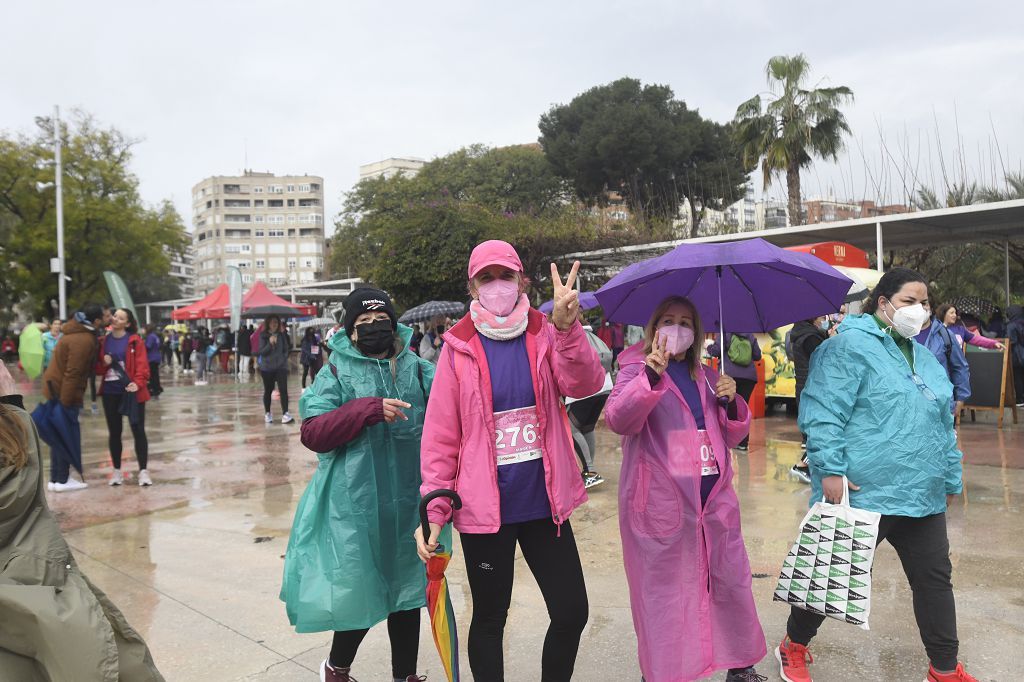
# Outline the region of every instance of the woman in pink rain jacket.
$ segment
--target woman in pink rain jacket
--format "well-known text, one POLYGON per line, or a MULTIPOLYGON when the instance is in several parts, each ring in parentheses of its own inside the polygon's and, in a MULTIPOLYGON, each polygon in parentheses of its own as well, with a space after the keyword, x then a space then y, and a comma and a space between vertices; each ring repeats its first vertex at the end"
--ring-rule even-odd
MULTIPOLYGON (((555 304, 551 319, 529 306, 522 263, 510 243, 494 240, 477 245, 471 256, 468 272, 472 301, 469 313, 446 333, 426 413, 421 449, 422 495, 440 489, 455 489, 461 497, 462 508, 454 512, 453 526, 459 531, 473 606, 467 652, 474 680, 485 682, 504 680, 503 636, 513 589, 516 549, 520 548, 545 600, 550 619, 541 656, 541 679, 552 682, 569 682, 573 674, 581 635, 588 619, 588 602, 581 563, 569 516, 587 498, 577 465, 562 396, 581 398, 597 393, 604 381, 604 371, 579 322, 577 292, 572 288, 580 263, 574 263, 565 284, 552 264, 555 304)), ((425 560, 436 550, 439 528, 453 516, 449 499, 436 499, 428 507, 430 538, 416 531, 420 557, 425 560)))
POLYGON ((766 644, 754 604, 749 563, 741 532, 738 499, 731 485, 733 476, 730 452, 748 433, 750 416, 746 403, 735 392, 735 381, 699 363, 700 345, 693 340, 703 338, 700 321, 689 300, 670 296, 659 305, 645 330, 645 339, 619 355, 620 373, 604 412, 610 429, 622 435, 623 460, 619 491, 619 520, 634 623, 638 639, 640 667, 647 682, 682 682, 705 677, 717 670, 728 669, 727 682, 764 681, 752 667, 766 655, 766 644))

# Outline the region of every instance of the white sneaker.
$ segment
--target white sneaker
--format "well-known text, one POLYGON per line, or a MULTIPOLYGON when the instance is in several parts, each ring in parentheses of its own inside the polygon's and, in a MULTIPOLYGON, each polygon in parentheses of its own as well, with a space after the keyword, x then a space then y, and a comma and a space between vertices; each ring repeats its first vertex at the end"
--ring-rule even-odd
POLYGON ((141 469, 138 475, 138 485, 144 487, 148 486, 152 486, 153 483, 146 469, 141 469))
POLYGON ((111 478, 108 484, 111 486, 121 486, 123 483, 123 472, 119 469, 115 469, 111 478))
POLYGON ((66 483, 54 483, 54 492, 64 492, 86 489, 89 485, 83 481, 79 481, 69 477, 66 483))
POLYGON ((204 380, 196 380, 193 385, 200 386, 204 386, 208 385, 208 382, 204 380))
POLYGON ((55 483, 51 481, 47 483, 47 490, 51 492, 55 490, 55 483))
POLYGON ((268 411, 265 415, 265 421, 268 425, 269 424, 273 422, 273 418, 271 413, 269 412, 268 411))
POLYGON ((294 418, 287 412, 285 412, 282 418, 282 424, 286 424, 290 423, 294 421, 294 418))

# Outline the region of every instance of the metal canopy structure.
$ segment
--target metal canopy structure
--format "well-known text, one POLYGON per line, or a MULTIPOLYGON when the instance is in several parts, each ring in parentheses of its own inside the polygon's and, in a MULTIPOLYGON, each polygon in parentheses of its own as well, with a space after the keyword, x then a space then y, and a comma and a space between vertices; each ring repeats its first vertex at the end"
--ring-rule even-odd
POLYGON ((631 263, 660 255, 684 243, 714 243, 760 238, 782 247, 829 241, 846 242, 875 255, 877 267, 881 270, 884 251, 931 246, 988 242, 1003 243, 1005 248, 1006 296, 1009 303, 1009 241, 1024 240, 1024 200, 1007 201, 807 225, 734 233, 584 252, 565 254, 564 261, 579 260, 584 268, 612 273, 631 263))

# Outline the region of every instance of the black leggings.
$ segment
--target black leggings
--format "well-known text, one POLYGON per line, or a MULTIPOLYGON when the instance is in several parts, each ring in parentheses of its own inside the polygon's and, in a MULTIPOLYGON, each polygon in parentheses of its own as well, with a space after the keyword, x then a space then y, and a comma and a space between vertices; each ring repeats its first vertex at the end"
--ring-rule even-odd
MULTIPOLYGON (((392 673, 394 678, 405 679, 416 674, 420 627, 420 608, 389 614, 387 621, 388 632, 391 645, 392 673)), ((350 668, 359 647, 369 629, 347 631, 335 631, 330 656, 331 666, 337 668, 350 668)))
MULTIPOLYGON (((881 516, 878 543, 885 539, 894 547, 901 561, 913 594, 913 608, 922 640, 931 663, 938 670, 954 670, 957 664, 958 650, 955 603, 951 579, 952 568, 949 553, 945 513, 923 517, 881 516)), ((806 646, 827 617, 792 607, 787 626, 787 633, 792 641, 806 646)))
POLYGON ((473 601, 473 612, 468 641, 468 656, 473 677, 478 682, 500 682, 504 680, 503 653, 503 634, 512 594, 516 544, 518 543, 543 595, 550 620, 542 653, 542 682, 568 682, 572 677, 581 635, 588 619, 588 601, 580 559, 570 523, 563 523, 560 538, 556 527, 549 518, 540 520, 502 525, 496 534, 460 534, 473 601))
POLYGON ((288 412, 288 398, 287 387, 288 373, 286 369, 272 371, 261 371, 264 387, 263 401, 265 412, 269 413, 271 410, 271 399, 275 384, 275 382, 279 391, 281 406, 283 412, 288 412))
MULTIPOLYGON (((124 418, 119 411, 122 398, 122 394, 109 394, 103 393, 101 397, 109 435, 109 448, 114 468, 120 470, 122 461, 122 433, 124 418)), ((134 440, 136 456, 140 470, 147 468, 148 458, 148 441, 145 431, 145 403, 140 403, 138 423, 130 426, 134 440)))
POLYGON ((149 362, 150 370, 149 389, 154 398, 164 391, 163 390, 160 383, 160 373, 159 375, 160 366, 160 362, 149 362))
POLYGON ((314 362, 316 363, 303 364, 302 382, 301 385, 303 389, 306 387, 306 382, 308 376, 312 384, 321 368, 321 362, 314 362))

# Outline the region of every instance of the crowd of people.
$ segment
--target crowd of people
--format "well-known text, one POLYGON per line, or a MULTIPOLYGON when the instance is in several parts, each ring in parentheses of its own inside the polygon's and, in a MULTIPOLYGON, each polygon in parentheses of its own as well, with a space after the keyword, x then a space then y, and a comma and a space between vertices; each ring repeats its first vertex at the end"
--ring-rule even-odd
MULTIPOLYGON (((443 527, 450 522, 459 533, 473 606, 466 651, 476 681, 504 680, 504 632, 513 591, 517 547, 541 590, 549 618, 541 658, 542 680, 571 680, 589 613, 586 579, 571 520, 595 482, 593 452, 583 456, 582 421, 571 419, 573 405, 598 398, 610 430, 622 438, 618 520, 640 666, 646 682, 693 680, 724 670, 727 682, 764 682, 756 667, 769 651, 755 606, 731 455, 747 451, 759 345, 750 334, 707 335, 694 302, 676 295, 662 299, 642 329, 632 330, 601 319, 585 326, 577 289, 578 262, 564 278, 552 263, 553 307, 547 316, 532 307, 526 293, 530 284, 513 245, 493 239, 474 248, 466 272, 471 304, 461 319, 434 318, 417 331, 399 322, 389 294, 376 288, 357 289, 346 301, 344 318, 322 336, 311 328, 301 336, 301 440, 320 460, 296 510, 287 548, 280 597, 297 632, 333 631, 332 647, 320 667, 321 681, 350 682, 358 650, 370 627, 387 620, 393 679, 416 682, 426 562, 437 552, 443 527), (459 503, 440 496, 426 506, 427 532, 417 522, 420 499, 438 491, 458 491, 459 503), (722 358, 718 370, 705 362, 709 355, 722 358)), ((960 661, 945 512, 964 484, 953 418, 970 393, 963 342, 1001 350, 1002 344, 965 325, 952 306, 931 309, 926 278, 910 269, 894 268, 882 276, 858 315, 844 310, 795 324, 787 349, 797 368, 798 425, 807 451, 799 472, 811 485, 811 501, 843 502, 881 514, 877 541, 887 540, 898 553, 912 590, 914 614, 929 663, 926 682, 973 682, 960 661)), ((88 305, 61 327, 51 328, 43 392, 77 421, 89 376, 98 379, 114 471, 110 485, 121 485, 123 419, 134 437, 139 485, 148 486, 145 403, 159 396, 161 363, 194 361, 197 386, 219 353, 221 371, 260 372, 267 424, 276 391, 284 423, 289 423, 288 363, 293 341, 280 318, 271 315, 256 329, 187 332, 139 330, 131 311, 88 305)), ((826 616, 794 605, 774 652, 782 680, 811 682, 810 645, 826 616)), ((53 456, 49 488, 57 492, 86 486, 70 477, 68 462, 53 456)), ((1010 307, 1008 329, 1016 371, 1024 321, 1020 307, 1010 307)))
MULTIPOLYGON (((295 514, 280 593, 290 620, 299 632, 334 630, 332 650, 321 666, 321 680, 348 682, 367 629, 387 620, 394 680, 414 680, 425 576, 413 559, 430 560, 447 522, 459 531, 473 609, 466 651, 475 680, 505 680, 503 644, 517 547, 540 588, 550 619, 541 655, 542 680, 571 680, 588 612, 586 581, 570 519, 587 495, 566 421, 565 402, 598 395, 608 375, 581 322, 574 267, 564 282, 553 266, 554 308, 548 317, 533 309, 525 295, 529 284, 513 246, 492 240, 474 249, 467 269, 470 311, 456 322, 432 320, 412 344, 414 330, 398 323, 391 300, 383 290, 361 289, 350 297, 344 326, 328 339, 330 371, 300 398, 302 440, 321 460, 295 514), (460 506, 443 496, 429 501, 427 536, 416 521, 417 501, 437 490, 458 490, 460 506)), ((705 337, 696 307, 686 298, 668 297, 659 304, 637 342, 616 355, 616 377, 604 411, 608 427, 622 436, 623 460, 619 488, 619 524, 641 669, 647 681, 696 679, 724 669, 729 682, 765 681, 754 667, 768 651, 753 599, 730 450, 741 452, 750 432, 749 390, 733 377, 757 362, 756 339, 727 334, 721 374, 703 363, 705 337)), ((927 286, 919 274, 897 267, 882 277, 862 314, 809 319, 816 342, 794 339, 808 359, 801 387, 800 430, 807 435, 808 476, 816 498, 839 504, 848 483, 851 503, 882 513, 879 535, 897 550, 909 578, 931 682, 974 681, 959 662, 945 514, 947 502, 961 492, 961 457, 952 425, 957 389, 930 338, 927 286), (894 404, 904 412, 897 420, 888 411, 894 404)), ((810 682, 810 643, 825 617, 795 608, 775 653, 783 680, 810 682)))

